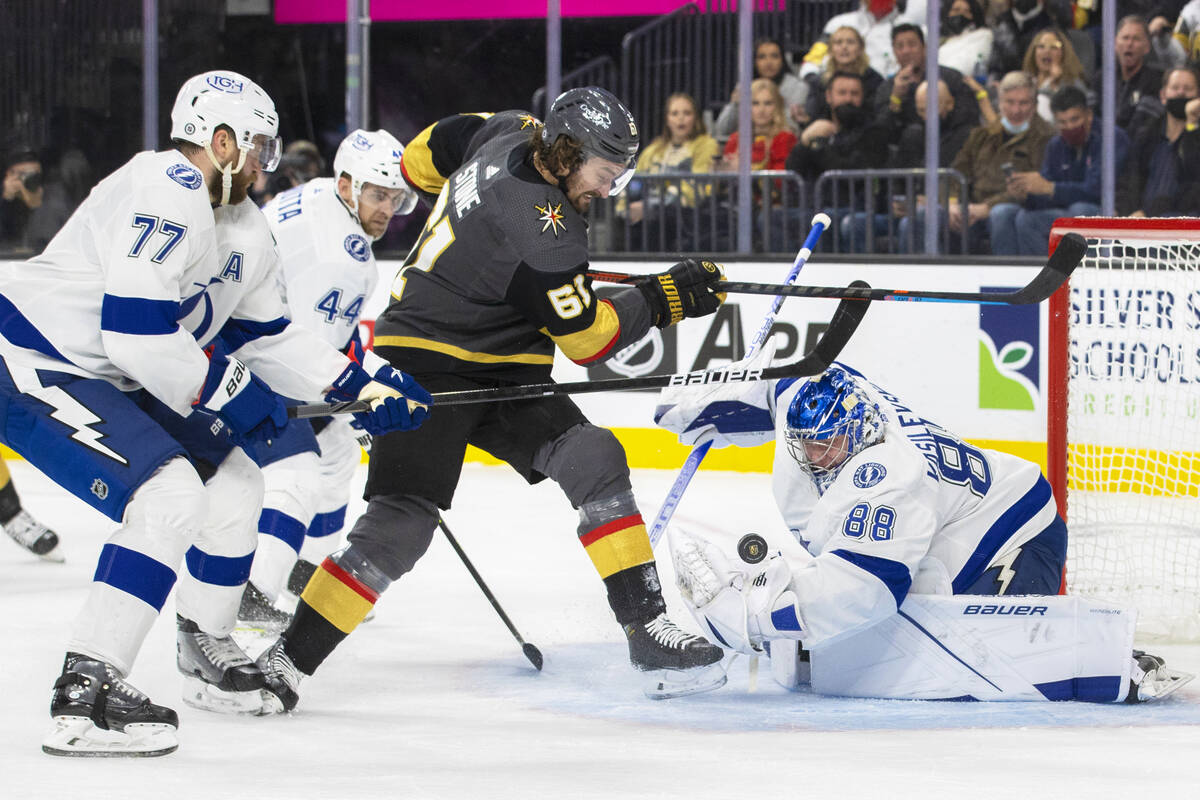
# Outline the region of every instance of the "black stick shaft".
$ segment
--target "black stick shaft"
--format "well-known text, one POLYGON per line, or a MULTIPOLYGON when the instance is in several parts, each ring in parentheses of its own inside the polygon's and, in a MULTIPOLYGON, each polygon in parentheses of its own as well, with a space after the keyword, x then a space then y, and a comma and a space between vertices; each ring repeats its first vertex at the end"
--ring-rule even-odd
POLYGON ((534 646, 525 641, 499 603, 460 545, 443 520, 439 518, 438 525, 452 547, 485 596, 516 640, 522 647, 524 653, 539 671, 542 669, 543 661, 540 651, 534 646))

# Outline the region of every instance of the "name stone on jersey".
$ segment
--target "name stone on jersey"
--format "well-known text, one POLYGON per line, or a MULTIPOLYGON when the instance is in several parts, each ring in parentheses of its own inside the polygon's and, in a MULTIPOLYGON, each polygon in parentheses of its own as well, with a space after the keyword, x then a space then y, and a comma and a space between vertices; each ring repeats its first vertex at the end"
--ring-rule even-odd
POLYGON ((454 176, 454 197, 455 211, 457 218, 462 219, 465 213, 481 202, 478 192, 477 177, 478 179, 479 161, 473 161, 454 176))

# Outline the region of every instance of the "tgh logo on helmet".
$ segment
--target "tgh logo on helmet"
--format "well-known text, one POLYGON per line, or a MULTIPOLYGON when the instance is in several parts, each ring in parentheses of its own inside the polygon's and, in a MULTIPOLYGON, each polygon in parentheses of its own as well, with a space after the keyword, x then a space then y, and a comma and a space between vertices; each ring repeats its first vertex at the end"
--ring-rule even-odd
POLYGON ((372 147, 372 142, 364 135, 358 132, 354 137, 351 143, 351 146, 360 151, 369 151, 372 147))
POLYGON ((232 94, 241 94, 244 90, 244 85, 242 82, 225 75, 215 74, 207 77, 206 83, 216 90, 232 94))

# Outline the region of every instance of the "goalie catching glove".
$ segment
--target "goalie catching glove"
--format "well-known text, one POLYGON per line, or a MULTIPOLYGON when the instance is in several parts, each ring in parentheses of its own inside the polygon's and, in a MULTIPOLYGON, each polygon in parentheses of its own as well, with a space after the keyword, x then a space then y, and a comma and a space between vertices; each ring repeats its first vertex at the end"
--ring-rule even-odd
MULTIPOLYGON (((774 416, 776 380, 670 386, 662 390, 654 415, 656 424, 678 435, 680 443, 687 446, 695 446, 710 442, 717 448, 729 446, 753 447, 772 440, 775 436, 774 416)), ((773 339, 769 341, 751 357, 724 367, 725 371, 748 371, 765 369, 770 366, 776 349, 773 339)))
POLYGON ((725 294, 715 291, 715 285, 725 277, 720 266, 712 262, 687 259, 673 266, 666 272, 645 277, 637 286, 644 296, 650 308, 654 325, 661 329, 687 318, 701 317, 714 313, 725 300, 725 294))
POLYGON ((230 355, 224 342, 218 340, 204 350, 209 359, 209 368, 198 398, 192 405, 214 413, 226 423, 234 437, 241 441, 248 442, 275 439, 287 424, 287 411, 283 401, 265 382, 253 375, 244 363, 230 355))
POLYGON ((363 366, 353 362, 339 377, 325 397, 326 402, 341 402, 358 400, 371 401, 372 410, 352 414, 359 427, 374 437, 398 430, 403 431, 415 429, 426 419, 433 400, 431 395, 410 376, 395 369, 373 353, 366 351, 362 358, 363 366))

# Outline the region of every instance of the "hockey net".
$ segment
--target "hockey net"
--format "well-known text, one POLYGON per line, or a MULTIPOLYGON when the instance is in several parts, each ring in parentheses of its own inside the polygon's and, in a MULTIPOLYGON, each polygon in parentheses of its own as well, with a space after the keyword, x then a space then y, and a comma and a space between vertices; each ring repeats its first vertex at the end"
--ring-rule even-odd
POLYGON ((1069 532, 1067 592, 1133 605, 1139 610, 1138 637, 1186 641, 1200 641, 1200 219, 1150 220, 1083 218, 1057 220, 1051 236, 1051 250, 1065 233, 1076 230, 1089 240, 1085 259, 1070 279, 1070 289, 1057 291, 1050 303, 1048 366, 1048 472, 1069 532))

